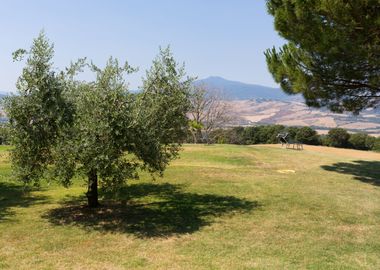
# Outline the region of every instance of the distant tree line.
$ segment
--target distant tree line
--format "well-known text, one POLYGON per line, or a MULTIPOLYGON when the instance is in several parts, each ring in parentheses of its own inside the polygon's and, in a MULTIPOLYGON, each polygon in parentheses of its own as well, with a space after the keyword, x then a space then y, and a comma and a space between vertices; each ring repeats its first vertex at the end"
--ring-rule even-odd
MULTIPOLYGON (((225 129, 220 128, 212 131, 207 138, 207 143, 230 144, 246 145, 255 144, 274 144, 280 142, 276 136, 280 133, 287 132, 289 137, 304 144, 313 145, 317 145, 364 150, 380 151, 380 139, 365 133, 359 133, 351 134, 346 130, 342 128, 334 128, 329 130, 328 134, 324 135, 317 134, 317 131, 310 127, 286 127, 282 125, 263 125, 259 126, 224 128, 225 129)), ((193 143, 193 137, 189 134, 186 142, 193 143)))

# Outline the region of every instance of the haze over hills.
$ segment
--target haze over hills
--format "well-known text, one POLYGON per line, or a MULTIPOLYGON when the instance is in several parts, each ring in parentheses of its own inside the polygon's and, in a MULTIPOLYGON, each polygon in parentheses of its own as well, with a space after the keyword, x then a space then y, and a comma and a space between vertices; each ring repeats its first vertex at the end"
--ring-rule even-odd
MULTIPOLYGON (((315 128, 321 133, 325 133, 330 129, 336 127, 341 127, 353 132, 365 132, 376 136, 380 136, 380 108, 365 110, 356 116, 349 113, 339 114, 331 112, 324 108, 319 109, 307 107, 304 103, 301 95, 287 95, 281 89, 268 87, 260 85, 243 83, 242 82, 227 80, 220 77, 213 76, 195 82, 196 85, 203 85, 208 89, 222 92, 223 96, 227 98, 231 108, 231 113, 235 120, 232 124, 237 125, 272 124, 280 124, 288 126, 309 126, 315 128)), ((0 98, 9 95, 9 92, 4 91, 0 91, 0 98)), ((0 116, 0 122, 6 121, 6 118, 0 116)), ((0 114, 5 112, 0 108, 0 114)))
POLYGON ((1 91, 0 89, 0 98, 4 97, 9 95, 10 93, 6 91, 1 91))
POLYGON ((236 100, 261 99, 280 100, 285 101, 298 100, 302 100, 302 97, 299 95, 288 95, 279 88, 275 88, 254 84, 249 84, 236 81, 227 80, 221 77, 216 76, 212 76, 207 78, 195 81, 195 85, 204 85, 208 89, 212 89, 220 91, 229 99, 236 100))
POLYGON ((196 81, 196 84, 203 84, 208 89, 219 91, 224 93, 231 107, 231 113, 235 118, 234 125, 273 124, 280 124, 288 126, 309 126, 315 128, 321 133, 325 133, 330 129, 336 127, 341 127, 353 132, 365 132, 373 135, 380 136, 380 109, 369 109, 365 110, 358 115, 347 113, 340 114, 331 112, 325 108, 320 109, 307 107, 300 95, 290 96, 282 92, 281 89, 252 84, 248 84, 235 81, 231 81, 218 77, 209 77, 205 79, 196 81))

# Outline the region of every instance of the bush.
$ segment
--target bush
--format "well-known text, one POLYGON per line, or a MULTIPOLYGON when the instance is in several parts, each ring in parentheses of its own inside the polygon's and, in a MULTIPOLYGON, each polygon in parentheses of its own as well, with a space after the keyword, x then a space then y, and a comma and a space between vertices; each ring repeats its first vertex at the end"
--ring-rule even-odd
POLYGON ((285 129, 285 127, 281 125, 269 125, 265 126, 261 126, 259 129, 259 142, 256 143, 272 144, 277 143, 278 143, 278 141, 277 134, 283 132, 285 129))
POLYGON ((350 135, 345 129, 341 128, 333 128, 328 132, 329 146, 344 148, 349 146, 349 141, 350 135))
POLYGON ((366 145, 369 150, 372 150, 376 141, 376 137, 372 136, 368 136, 366 139, 366 145))
POLYGON ((231 129, 230 129, 228 133, 228 143, 232 144, 236 144, 240 145, 242 144, 246 144, 243 137, 244 132, 244 128, 242 127, 235 127, 231 129))
POLYGON ((296 139, 296 136, 298 132, 301 129, 298 127, 287 127, 285 131, 288 133, 288 137, 292 139, 296 139))
POLYGON ((224 144, 228 143, 228 137, 225 129, 216 129, 210 133, 210 139, 212 143, 224 144))
POLYGON ((329 135, 320 135, 319 138, 319 144, 323 146, 330 146, 330 140, 328 136, 329 135))
POLYGON ((306 144, 314 145, 318 145, 319 143, 319 137, 316 131, 309 127, 303 127, 299 129, 296 134, 295 139, 300 142, 306 144))
POLYGON ((244 129, 243 134, 242 134, 244 142, 246 142, 243 144, 255 144, 255 134, 257 129, 254 127, 247 127, 245 128, 244 129))
POLYGON ((285 126, 281 125, 273 125, 271 131, 271 135, 268 141, 268 143, 274 143, 274 144, 279 142, 277 137, 278 133, 284 132, 285 130, 285 126))
POLYGON ((364 133, 357 133, 355 134, 351 134, 349 140, 350 147, 352 147, 353 149, 364 150, 368 150, 372 148, 368 146, 368 144, 370 136, 364 133))
MULTIPOLYGON (((242 127, 240 126, 231 128, 219 129, 213 130, 210 134, 210 142, 222 144, 237 144, 241 145, 256 144, 269 144, 278 143, 278 139, 276 136, 280 133, 287 132, 290 139, 295 139, 305 144, 339 147, 344 147, 362 150, 367 150, 380 151, 380 138, 376 138, 364 133, 359 133, 350 135, 345 129, 339 128, 334 128, 329 131, 327 135, 319 135, 312 127, 287 127, 280 125, 264 125, 260 126, 242 127)), ((188 142, 193 142, 192 136, 188 135, 188 142)))
POLYGON ((380 136, 379 138, 375 138, 374 143, 372 149, 373 151, 380 152, 380 136))
POLYGON ((8 124, 0 124, 0 144, 2 145, 11 143, 10 142, 10 130, 8 124))

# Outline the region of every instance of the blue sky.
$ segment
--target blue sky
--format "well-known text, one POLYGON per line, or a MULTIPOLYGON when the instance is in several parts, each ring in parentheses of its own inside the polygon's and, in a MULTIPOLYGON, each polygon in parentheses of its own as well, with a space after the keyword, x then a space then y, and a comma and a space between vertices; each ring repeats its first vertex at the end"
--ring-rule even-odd
POLYGON ((111 55, 123 61, 127 60, 131 65, 140 68, 139 72, 127 78, 134 90, 140 85, 141 78, 158 51, 159 46, 170 45, 177 61, 185 62, 188 75, 201 77, 220 76, 228 79, 271 86, 276 86, 270 74, 267 70, 263 51, 269 47, 282 45, 285 41, 280 38, 273 28, 273 18, 266 13, 265 0, 121 0, 75 0, 37 0, 33 1, 27 0, 1 0, 0 5, 0 90, 14 91, 16 80, 20 73, 23 64, 12 62, 11 53, 18 48, 29 48, 33 38, 37 36, 41 29, 44 29, 48 37, 55 45, 55 64, 59 69, 67 66, 71 60, 86 56, 101 67, 111 55))

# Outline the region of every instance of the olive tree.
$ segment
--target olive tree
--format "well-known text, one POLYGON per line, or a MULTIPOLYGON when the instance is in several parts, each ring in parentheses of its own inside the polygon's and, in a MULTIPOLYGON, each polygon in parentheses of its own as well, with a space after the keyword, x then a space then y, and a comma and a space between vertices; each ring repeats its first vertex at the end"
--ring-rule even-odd
POLYGON ((118 188, 128 179, 138 177, 138 171, 144 170, 161 175, 170 161, 178 155, 180 144, 186 135, 187 123, 186 113, 189 109, 188 94, 192 79, 185 77, 184 67, 178 65, 168 48, 160 51, 151 68, 146 74, 141 92, 137 94, 130 93, 124 75, 135 71, 128 63, 121 65, 118 60, 110 58, 103 69, 81 60, 57 76, 52 67, 53 48, 42 34, 34 42, 31 51, 18 51, 17 56, 21 53, 28 53, 27 62, 18 84, 19 94, 8 99, 6 103, 12 129, 14 146, 13 163, 19 178, 27 183, 32 182, 38 184, 42 176, 51 168, 52 175, 65 186, 69 186, 76 174, 85 175, 88 186, 87 197, 89 207, 98 207, 98 188, 99 182, 104 188, 113 189, 118 188), (75 74, 87 65, 96 75, 96 80, 89 82, 75 81, 75 74))
POLYGON ((73 120, 73 109, 71 105, 64 97, 64 93, 67 89, 64 74, 55 72, 52 66, 52 59, 54 52, 53 47, 48 41, 43 32, 34 40, 33 45, 29 51, 21 49, 16 51, 13 55, 14 60, 22 60, 24 56, 27 56, 26 65, 23 69, 16 85, 18 90, 18 94, 5 99, 5 109, 9 118, 12 140, 14 147, 12 151, 12 162, 17 178, 21 179, 27 184, 37 184, 49 165, 53 163, 52 154, 52 149, 56 144, 61 129, 67 126, 70 126, 73 120))

